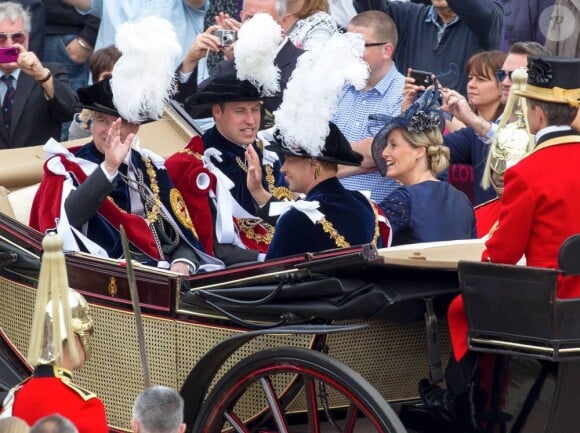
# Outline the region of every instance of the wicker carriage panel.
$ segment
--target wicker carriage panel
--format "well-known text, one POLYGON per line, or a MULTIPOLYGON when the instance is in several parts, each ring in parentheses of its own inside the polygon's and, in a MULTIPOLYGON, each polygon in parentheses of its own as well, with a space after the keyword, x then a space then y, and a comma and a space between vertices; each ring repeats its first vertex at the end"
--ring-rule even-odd
MULTIPOLYGON (((372 322, 369 327, 359 332, 329 336, 328 342, 329 355, 342 361, 361 374, 390 401, 413 398, 418 397, 418 390, 417 386, 420 379, 428 376, 428 354, 426 348, 426 340, 425 325, 422 321, 403 325, 395 323, 372 322)), ((441 360, 446 363, 451 351, 446 321, 439 319, 439 327, 441 360)))
POLYGON ((22 354, 26 355, 28 351, 28 346, 30 338, 36 290, 24 285, 16 283, 4 277, 0 276, 0 295, 2 300, 0 303, 0 326, 11 341, 22 354))
MULTIPOLYGON (((342 361, 361 374, 389 400, 411 399, 417 397, 417 382, 428 374, 424 323, 414 323, 406 325, 377 322, 365 329, 350 333, 330 335, 327 341, 330 355, 342 361)), ((110 425, 129 430, 132 402, 143 387, 143 380, 136 334, 134 316, 130 313, 108 308, 90 305, 95 323, 92 357, 83 369, 75 373, 75 382, 96 393, 105 403, 110 425)), ((239 331, 222 327, 144 316, 147 348, 152 383, 165 385, 180 389, 191 369, 200 358, 217 343, 239 331)), ((0 325, 21 353, 27 353, 36 290, 0 277, 0 292, 3 300, 0 304, 0 325)), ((219 372, 218 379, 232 366, 243 358, 257 351, 271 347, 290 346, 310 347, 312 336, 262 336, 239 349, 219 372)), ((261 393, 258 391, 241 401, 236 411, 247 415, 254 414, 263 408, 261 393)), ((440 320, 440 345, 442 361, 449 359, 450 347, 446 321, 440 320)), ((284 389, 290 380, 281 378, 275 385, 277 389, 284 389)), ((330 405, 336 407, 344 403, 331 393, 330 405)), ((299 398, 292 406, 296 411, 305 406, 299 398)))
MULTIPOLYGON (((90 360, 82 369, 75 373, 75 381, 80 385, 95 392, 105 403, 109 425, 129 430, 133 400, 144 389, 144 385, 137 333, 133 314, 117 310, 91 305, 91 313, 95 322, 95 333, 92 340, 93 348, 90 360)), ((164 385, 179 389, 179 385, 176 374, 175 321, 147 316, 143 316, 143 322, 151 384, 156 385, 164 385)))
MULTIPOLYGON (((426 349, 426 336, 424 323, 419 322, 402 325, 394 323, 371 322, 369 327, 355 332, 330 335, 327 340, 328 351, 329 355, 341 361, 359 373, 385 397, 389 402, 418 398, 418 384, 421 379, 428 376, 428 357, 426 349)), ((449 358, 451 349, 446 320, 439 319, 439 326, 441 359, 444 364, 449 358)), ((345 405, 346 401, 333 390, 329 390, 329 402, 331 407, 339 407, 345 405)), ((305 405, 305 397, 301 394, 292 405, 292 409, 298 411, 305 405)))

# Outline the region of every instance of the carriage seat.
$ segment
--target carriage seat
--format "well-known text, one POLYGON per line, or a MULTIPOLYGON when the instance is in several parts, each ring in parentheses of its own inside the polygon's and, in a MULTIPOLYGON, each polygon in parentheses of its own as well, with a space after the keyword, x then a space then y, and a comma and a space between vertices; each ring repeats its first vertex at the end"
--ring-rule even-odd
POLYGON ((0 212, 1 212, 15 219, 25 225, 28 225, 33 200, 40 183, 36 183, 25 187, 10 191, 0 186, 0 212))
POLYGON ((469 323, 468 343, 471 350, 509 354, 516 354, 555 361, 575 358, 580 360, 580 298, 566 299, 557 299, 557 275, 580 275, 580 235, 574 235, 565 241, 561 247, 558 261, 559 269, 550 269, 466 261, 459 261, 459 279, 467 318, 469 323))

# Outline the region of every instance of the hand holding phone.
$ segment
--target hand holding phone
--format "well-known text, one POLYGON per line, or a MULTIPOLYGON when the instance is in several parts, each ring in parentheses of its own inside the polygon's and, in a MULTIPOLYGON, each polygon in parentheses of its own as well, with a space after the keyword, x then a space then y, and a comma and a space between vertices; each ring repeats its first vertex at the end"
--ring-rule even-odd
POLYGON ((426 88, 434 84, 434 73, 424 71, 411 69, 409 76, 415 80, 415 85, 422 86, 426 88))
POLYGON ((20 53, 20 51, 15 47, 1 47, 0 50, 0 63, 9 63, 16 62, 20 53))

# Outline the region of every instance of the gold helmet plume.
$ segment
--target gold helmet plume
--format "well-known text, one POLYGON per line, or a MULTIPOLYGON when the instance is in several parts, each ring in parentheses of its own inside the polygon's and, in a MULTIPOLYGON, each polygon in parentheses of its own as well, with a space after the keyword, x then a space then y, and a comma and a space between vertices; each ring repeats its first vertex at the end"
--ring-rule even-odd
POLYGON ((85 351, 85 359, 89 357, 90 347, 88 337, 92 334, 93 326, 93 321, 89 314, 88 304, 83 296, 69 287, 64 255, 62 251, 63 241, 56 233, 50 233, 44 237, 42 244, 44 253, 42 259, 34 314, 32 326, 32 332, 28 354, 28 361, 33 365, 54 363, 63 356, 64 346, 66 340, 68 352, 74 365, 78 365, 80 359, 78 346, 75 338, 68 338, 77 334, 85 351))
POLYGON ((534 145, 534 137, 530 134, 527 119, 525 98, 519 96, 515 93, 526 87, 527 79, 527 72, 523 67, 512 72, 512 83, 505 108, 496 132, 492 139, 481 184, 484 190, 492 186, 500 196, 503 192, 503 188, 493 183, 492 172, 503 175, 506 169, 513 165, 530 153, 534 145))

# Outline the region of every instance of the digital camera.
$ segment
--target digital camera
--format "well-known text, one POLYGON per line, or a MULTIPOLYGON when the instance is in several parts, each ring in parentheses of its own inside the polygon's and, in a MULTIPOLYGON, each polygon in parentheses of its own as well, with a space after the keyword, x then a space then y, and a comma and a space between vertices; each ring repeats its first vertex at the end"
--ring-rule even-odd
POLYGON ((18 48, 10 47, 2 47, 4 48, 0 48, 0 63, 9 63, 16 62, 18 58, 20 52, 19 52, 18 48))
POLYGON ((215 36, 219 39, 222 46, 225 47, 231 46, 237 39, 237 32, 233 30, 225 29, 219 29, 214 32, 215 36))

